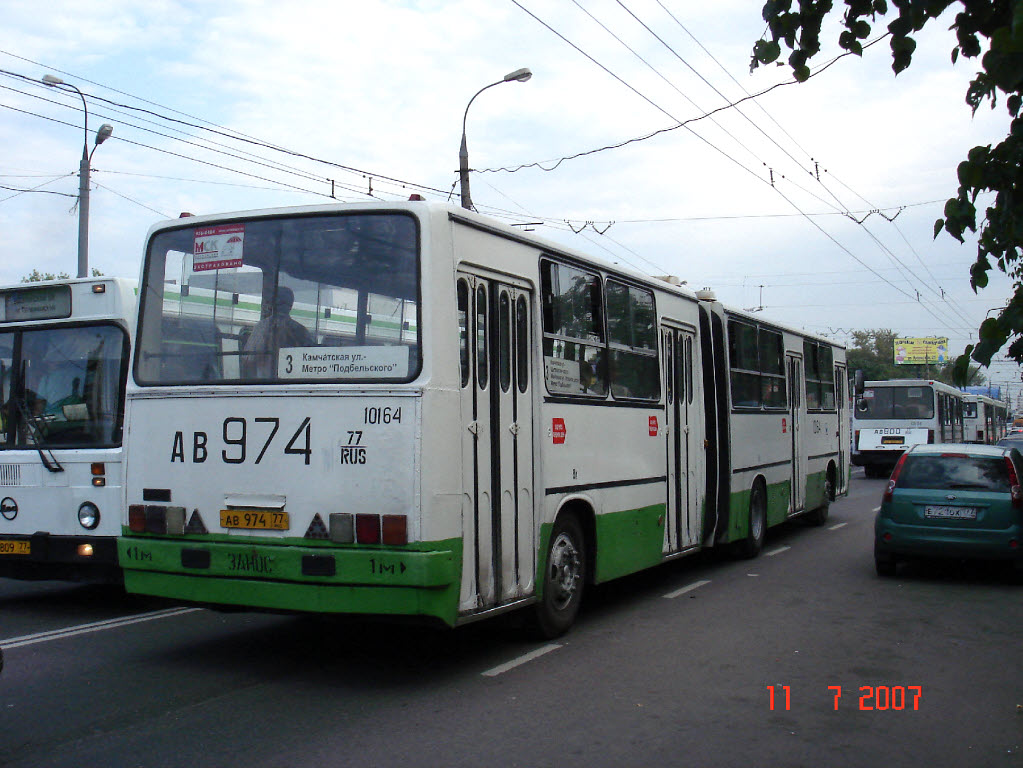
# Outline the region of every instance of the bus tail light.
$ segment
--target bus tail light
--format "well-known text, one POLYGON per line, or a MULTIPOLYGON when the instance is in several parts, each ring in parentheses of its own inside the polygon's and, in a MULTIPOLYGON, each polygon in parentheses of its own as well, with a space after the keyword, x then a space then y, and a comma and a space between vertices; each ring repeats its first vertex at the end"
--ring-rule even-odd
POLYGON ((329 537, 331 541, 341 544, 349 544, 354 543, 355 539, 354 514, 348 513, 331 513, 329 516, 329 537))
POLYGON ((362 544, 379 544, 381 539, 381 520, 379 515, 371 514, 356 514, 355 519, 356 537, 358 542, 362 544))
POLYGON ((382 536, 384 545, 403 545, 407 544, 407 518, 403 515, 382 515, 382 536))
POLYGON ((129 529, 134 533, 143 533, 180 535, 184 533, 185 523, 185 508, 177 506, 147 505, 136 504, 129 506, 129 529))
POLYGON ((854 435, 854 447, 858 450, 859 448, 860 430, 855 430, 854 435))
POLYGON ((135 504, 129 506, 129 529, 134 533, 144 533, 146 530, 146 516, 145 505, 135 504))
POLYGON ((934 444, 934 430, 928 430, 928 436, 927 443, 930 444, 934 444))

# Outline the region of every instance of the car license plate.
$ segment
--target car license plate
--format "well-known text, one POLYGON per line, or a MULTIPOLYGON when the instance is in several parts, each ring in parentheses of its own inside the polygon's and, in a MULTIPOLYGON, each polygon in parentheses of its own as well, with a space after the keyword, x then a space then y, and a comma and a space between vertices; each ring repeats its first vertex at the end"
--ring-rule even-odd
POLYGON ((930 519, 973 520, 977 518, 977 509, 970 507, 942 506, 925 506, 925 517, 930 519))
POLYGON ((266 530, 278 530, 285 531, 290 529, 290 521, 288 512, 277 512, 262 510, 220 510, 221 527, 231 529, 266 530))
POLYGON ((905 437, 900 435, 901 436, 883 436, 881 440, 882 445, 905 445, 905 437))
POLYGON ((0 540, 0 555, 27 555, 31 554, 31 543, 28 541, 14 540, 0 540))

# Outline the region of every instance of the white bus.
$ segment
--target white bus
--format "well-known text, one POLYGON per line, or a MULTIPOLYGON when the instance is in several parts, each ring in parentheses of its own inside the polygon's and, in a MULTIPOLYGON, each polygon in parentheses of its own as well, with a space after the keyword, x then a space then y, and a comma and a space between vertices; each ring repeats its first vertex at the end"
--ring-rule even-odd
POLYGON ((1008 416, 1008 407, 1006 403, 982 394, 972 394, 967 393, 964 397, 964 439, 969 442, 993 444, 1005 436, 1008 416))
POLYGON ((459 208, 414 201, 291 208, 184 219, 157 225, 148 234, 126 420, 131 438, 126 486, 128 513, 119 552, 127 590, 208 604, 285 610, 427 617, 451 626, 531 605, 539 631, 551 637, 569 628, 585 587, 712 546, 728 545, 751 557, 759 551, 767 528, 801 514, 823 523, 831 499, 847 491, 849 439, 844 348, 699 296, 681 287, 601 262, 459 208))
POLYGON ((123 459, 122 438, 124 395, 136 301, 136 280, 103 277, 21 284, 0 289, 0 498, 0 576, 21 579, 120 580, 116 544, 123 517, 123 459))
POLYGON ((867 477, 880 477, 889 475, 902 454, 910 447, 917 444, 948 443, 963 442, 966 438, 964 430, 964 405, 967 396, 958 389, 934 380, 907 379, 903 380, 869 381, 857 386, 852 426, 854 437, 852 464, 863 467, 867 477))

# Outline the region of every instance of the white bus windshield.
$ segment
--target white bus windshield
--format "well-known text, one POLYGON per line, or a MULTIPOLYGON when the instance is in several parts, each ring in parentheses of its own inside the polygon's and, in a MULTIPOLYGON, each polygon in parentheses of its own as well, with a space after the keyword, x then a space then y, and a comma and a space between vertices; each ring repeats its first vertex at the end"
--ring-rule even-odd
POLYGON ((139 384, 307 382, 397 382, 413 380, 420 368, 419 321, 419 240, 416 220, 409 214, 378 212, 262 218, 182 227, 156 233, 149 245, 143 285, 135 376, 139 384))
POLYGON ((856 418, 862 420, 901 419, 932 419, 934 415, 934 392, 930 386, 893 386, 870 388, 866 389, 856 405, 856 418))
POLYGON ((0 450, 30 447, 56 448, 116 447, 121 441, 124 387, 128 348, 126 333, 114 324, 101 324, 0 331, 0 384, 3 406, 0 412, 0 450))

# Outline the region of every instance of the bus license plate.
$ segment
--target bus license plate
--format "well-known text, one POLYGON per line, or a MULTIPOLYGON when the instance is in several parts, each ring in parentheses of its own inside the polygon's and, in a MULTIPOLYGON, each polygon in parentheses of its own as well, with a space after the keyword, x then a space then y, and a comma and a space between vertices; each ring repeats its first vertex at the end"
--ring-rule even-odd
POLYGON ((905 437, 900 435, 901 436, 883 436, 881 440, 882 445, 905 445, 905 437))
POLYGON ((925 517, 931 519, 950 519, 975 520, 977 516, 977 509, 969 507, 941 506, 925 506, 925 517))
POLYGON ((290 529, 290 521, 288 512, 276 512, 261 510, 234 510, 220 510, 221 527, 229 529, 267 530, 276 530, 285 531, 290 529))
POLYGON ((0 555, 31 555, 31 543, 28 541, 14 540, 0 540, 0 555))

